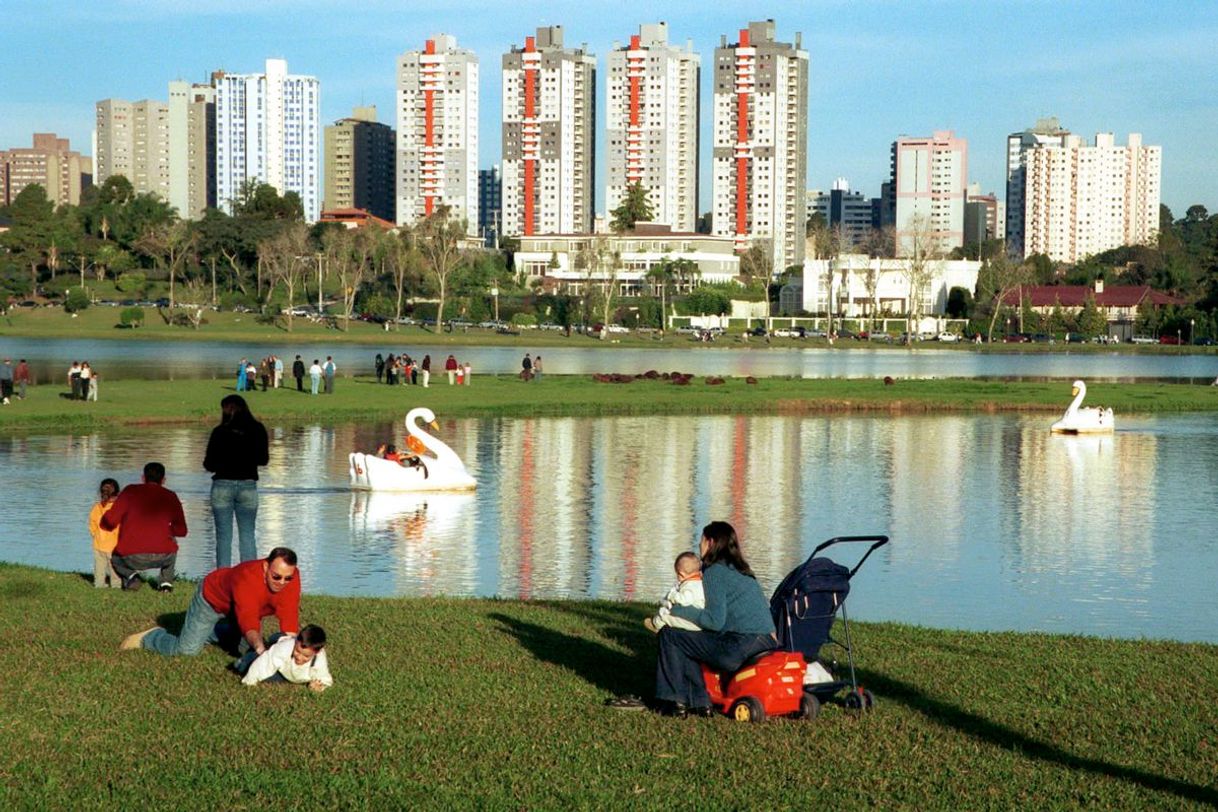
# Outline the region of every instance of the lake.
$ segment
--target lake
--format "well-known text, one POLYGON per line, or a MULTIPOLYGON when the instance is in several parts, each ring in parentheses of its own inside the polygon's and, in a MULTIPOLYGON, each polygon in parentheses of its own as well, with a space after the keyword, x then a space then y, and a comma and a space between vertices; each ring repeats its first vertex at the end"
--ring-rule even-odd
MULTIPOLYGON (((1209 526, 1218 494, 1218 421, 1212 416, 1118 417, 1119 432, 1107 437, 1051 437, 1046 416, 989 415, 913 416, 834 415, 805 417, 655 417, 447 420, 442 435, 481 483, 474 494, 405 495, 352 493, 347 487, 346 454, 402 437, 400 424, 273 427, 271 461, 260 485, 259 548, 288 544, 301 554, 305 592, 345 595, 450 595, 657 601, 671 584, 674 556, 695 546, 701 525, 719 517, 733 523, 767 592, 820 541, 836 535, 883 533, 893 539, 858 572, 849 606, 853 617, 965 629, 1046 631, 1218 642, 1218 605, 1213 599, 1213 573, 1218 570, 1218 541, 1209 526)), ((149 458, 166 463, 169 486, 182 496, 191 533, 182 543, 178 572, 198 578, 212 567, 214 552, 206 473, 200 467, 208 432, 195 428, 158 428, 82 434, 0 436, 6 495, 0 503, 0 559, 64 570, 92 569, 86 520, 99 480, 109 475, 131 483, 149 458)), ((834 553, 845 564, 862 550, 834 553)))
MULTIPOLYGON (((690 342, 662 348, 625 349, 599 346, 595 341, 575 335, 571 347, 542 347, 546 372, 559 374, 638 373, 651 369, 707 375, 860 378, 907 378, 984 377, 1038 379, 1136 380, 1149 379, 1210 383, 1218 374, 1218 355, 1175 353, 1134 354, 1111 352, 1028 352, 980 353, 965 349, 940 349, 933 341, 914 348, 876 347, 847 341, 845 348, 702 345, 690 342)), ((87 340, 0 338, 0 355, 28 359, 38 381, 65 380, 72 360, 87 360, 107 379, 208 379, 234 377, 239 360, 277 354, 284 358, 287 376, 296 353, 307 362, 333 354, 341 376, 373 375, 375 353, 406 353, 418 359, 429 352, 438 368, 451 351, 461 360, 470 360, 475 373, 517 373, 523 354, 535 347, 415 346, 395 337, 383 347, 342 344, 256 345, 202 341, 87 340)))

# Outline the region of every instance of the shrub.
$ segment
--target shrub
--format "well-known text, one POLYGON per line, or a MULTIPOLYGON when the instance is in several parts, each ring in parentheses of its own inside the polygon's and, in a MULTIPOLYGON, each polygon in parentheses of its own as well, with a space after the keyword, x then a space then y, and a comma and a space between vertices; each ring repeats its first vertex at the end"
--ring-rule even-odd
POLYGON ((141 326, 144 322, 145 314, 143 308, 134 306, 125 308, 120 313, 120 322, 124 327, 133 328, 141 326))
POLYGON ((537 325, 537 317, 531 314, 521 312, 513 315, 510 322, 517 327, 531 327, 537 325))
POLYGON ((90 299, 88 293, 82 288, 77 287, 70 290, 64 302, 64 306, 65 312, 72 313, 78 312, 87 309, 90 303, 90 299))
POLYGON ((137 294, 143 291, 147 283, 146 275, 142 272, 134 271, 121 273, 116 282, 117 289, 122 292, 137 294))

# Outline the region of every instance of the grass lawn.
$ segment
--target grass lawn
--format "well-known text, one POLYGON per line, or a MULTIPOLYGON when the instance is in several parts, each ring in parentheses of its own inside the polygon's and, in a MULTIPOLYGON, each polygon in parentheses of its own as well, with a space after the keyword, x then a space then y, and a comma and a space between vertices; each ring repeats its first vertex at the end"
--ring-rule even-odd
MULTIPOLYGON (((661 380, 637 380, 628 384, 599 383, 586 376, 546 375, 541 382, 524 383, 514 376, 480 376, 475 372, 471 387, 449 387, 442 372, 433 376, 432 387, 388 387, 368 378, 339 378, 334 396, 306 394, 297 393, 290 378, 291 389, 245 394, 257 417, 277 421, 338 422, 401 417, 409 407, 426 404, 442 417, 535 416, 654 414, 792 414, 834 411, 930 412, 1025 411, 1062 412, 1071 399, 1069 386, 1059 383, 947 380, 903 380, 890 387, 877 380, 767 378, 750 385, 740 378, 728 379, 724 385, 710 386, 701 377, 684 387, 661 380)), ((0 408, 0 430, 75 429, 171 422, 211 422, 218 419, 220 398, 234 391, 234 383, 227 381, 103 381, 99 402, 87 403, 63 398, 64 387, 48 384, 31 388, 29 398, 0 408)), ((1218 387, 1153 383, 1098 383, 1088 389, 1087 403, 1112 406, 1119 422, 1121 414, 1218 410, 1218 387)))
POLYGON ((95 591, 83 576, 0 564, 0 809, 101 807, 262 809, 279 808, 844 808, 1185 808, 1217 805, 1218 646, 1159 642, 1121 642, 1076 637, 936 631, 888 624, 857 624, 854 629, 862 680, 877 696, 877 709, 863 718, 831 705, 814 721, 774 720, 751 726, 723 718, 678 720, 605 709, 601 702, 612 694, 651 692, 655 639, 640 626, 650 607, 607 603, 304 597, 303 619, 327 627, 336 686, 321 696, 292 686, 243 687, 224 668, 229 659, 213 648, 192 659, 115 650, 124 635, 157 622, 177 626, 194 589, 184 582, 173 595, 95 591))

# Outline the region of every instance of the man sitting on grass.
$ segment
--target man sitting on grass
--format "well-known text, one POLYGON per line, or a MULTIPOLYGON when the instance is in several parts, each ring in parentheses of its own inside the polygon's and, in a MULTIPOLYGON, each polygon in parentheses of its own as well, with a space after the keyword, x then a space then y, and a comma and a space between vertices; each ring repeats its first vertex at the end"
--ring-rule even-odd
POLYGON ((119 647, 123 650, 145 648, 167 656, 199 654, 205 644, 232 645, 236 632, 240 634, 238 653, 251 649, 260 656, 266 649, 261 632, 261 619, 274 614, 282 632, 294 636, 299 628, 300 575, 295 552, 287 547, 275 547, 264 560, 252 560, 231 567, 217 568, 203 579, 190 603, 179 636, 174 636, 159 626, 128 636, 119 647))

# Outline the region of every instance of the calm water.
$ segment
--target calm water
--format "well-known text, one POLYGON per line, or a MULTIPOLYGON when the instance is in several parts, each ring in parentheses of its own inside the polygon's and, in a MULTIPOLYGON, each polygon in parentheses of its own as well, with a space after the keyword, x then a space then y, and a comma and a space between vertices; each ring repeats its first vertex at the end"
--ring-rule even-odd
MULTIPOLYGON (((724 517, 740 529, 748 557, 768 591, 820 541, 833 535, 886 533, 894 540, 860 570, 850 602, 854 616, 944 627, 1035 630, 1218 642, 1218 608, 1212 595, 1218 548, 1210 523, 1218 496, 1218 421, 1208 416, 1121 418, 1115 437, 1053 437, 1043 416, 813 417, 689 417, 446 421, 442 432, 481 482, 475 494, 419 496, 354 494, 346 488, 346 453, 400 433, 400 424, 273 429, 272 460, 260 488, 259 547, 289 544, 301 554, 306 592, 354 595, 459 595, 657 600, 670 585, 672 559, 694 544, 702 523, 724 517)), ((210 569, 213 553, 207 477, 199 468, 207 433, 196 428, 63 436, 0 437, 6 496, 0 503, 0 559, 68 570, 88 570, 92 561, 85 521, 96 485, 105 475, 130 483, 150 457, 163 460, 185 505, 191 533, 183 542, 179 570, 195 578, 210 569)))
MULTIPOLYGON (((1092 380, 1170 379, 1209 383, 1218 375, 1218 356, 1199 354, 1134 354, 1078 352, 981 354, 965 350, 937 349, 933 342, 914 349, 850 345, 850 350, 815 348, 681 344, 677 347, 623 351, 578 336, 571 339, 573 347, 541 348, 548 373, 589 374, 596 372, 639 373, 648 369, 677 370, 698 374, 853 378, 902 377, 928 378, 955 377, 1080 378, 1092 380)), ((212 342, 116 340, 100 341, 61 339, 0 339, 0 355, 28 359, 38 380, 64 380, 72 360, 87 360, 108 379, 208 379, 234 376, 238 361, 277 353, 285 358, 287 375, 296 353, 307 362, 333 354, 341 375, 372 375, 375 353, 406 353, 420 359, 427 352, 438 362, 452 352, 461 360, 470 360, 476 373, 510 373, 519 371, 522 356, 530 347, 419 347, 395 340, 382 347, 359 347, 316 344, 259 346, 212 342)))

